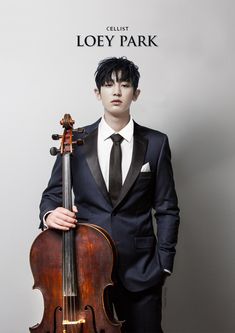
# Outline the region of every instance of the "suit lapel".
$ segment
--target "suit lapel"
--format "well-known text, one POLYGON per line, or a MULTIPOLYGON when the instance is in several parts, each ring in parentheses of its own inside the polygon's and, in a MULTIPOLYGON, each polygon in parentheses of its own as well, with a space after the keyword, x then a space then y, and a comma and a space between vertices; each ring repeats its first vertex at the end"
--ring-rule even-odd
MULTIPOLYGON (((115 208, 118 206, 127 194, 134 183, 141 170, 142 165, 143 165, 147 148, 148 141, 141 132, 141 127, 134 122, 134 137, 133 150, 132 161, 126 178, 121 190, 120 195, 114 207, 115 208)), ((84 139, 84 150, 86 155, 86 159, 91 173, 95 180, 98 187, 105 198, 112 206, 111 200, 100 168, 98 159, 97 150, 98 125, 99 121, 95 123, 96 126, 94 130, 87 135, 84 139)))
POLYGON ((120 195, 114 207, 114 208, 118 206, 124 198, 129 191, 135 181, 141 170, 144 161, 148 143, 147 139, 142 135, 141 134, 140 126, 135 123, 134 124, 134 136, 133 153, 132 160, 128 173, 121 190, 120 195))
POLYGON ((96 129, 85 137, 84 140, 84 148, 86 156, 86 159, 92 175, 94 178, 101 192, 108 202, 112 203, 111 202, 103 176, 100 167, 98 159, 97 150, 97 143, 98 129, 96 126, 96 129))

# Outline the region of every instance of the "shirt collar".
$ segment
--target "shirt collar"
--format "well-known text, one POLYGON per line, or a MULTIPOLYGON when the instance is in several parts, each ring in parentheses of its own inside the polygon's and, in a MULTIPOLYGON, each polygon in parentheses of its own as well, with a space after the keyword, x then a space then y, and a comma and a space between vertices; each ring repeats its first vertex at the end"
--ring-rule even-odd
POLYGON ((127 125, 118 132, 115 132, 107 123, 104 118, 104 116, 103 115, 99 124, 99 133, 100 137, 104 140, 108 139, 111 135, 115 133, 119 133, 126 141, 130 142, 133 136, 134 130, 134 123, 132 118, 130 115, 130 119, 127 125))

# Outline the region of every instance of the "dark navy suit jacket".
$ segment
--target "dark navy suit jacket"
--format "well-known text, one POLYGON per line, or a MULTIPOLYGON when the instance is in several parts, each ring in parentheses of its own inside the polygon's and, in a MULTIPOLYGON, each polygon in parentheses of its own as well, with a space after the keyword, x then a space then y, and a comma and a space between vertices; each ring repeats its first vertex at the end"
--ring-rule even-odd
MULTIPOLYGON (((167 136, 160 132, 139 125, 134 122, 134 141, 132 162, 118 199, 113 207, 100 169, 97 154, 97 147, 98 122, 85 127, 84 145, 77 146, 71 159, 72 180, 75 204, 78 208, 78 218, 83 219, 90 223, 95 224, 105 229, 113 239, 117 249, 118 255, 117 272, 123 284, 128 290, 135 291, 143 290, 157 284, 161 284, 163 279, 163 269, 172 271, 179 223, 179 212, 173 177, 171 162, 171 155, 167 136), (152 212, 154 208, 157 224, 157 236, 154 232, 152 212), (142 166, 149 161, 151 172, 141 172, 142 166)), ((40 215, 41 221, 45 213, 62 205, 61 156, 58 156, 54 166, 48 186, 43 193, 40 208, 40 215)), ((77 134, 80 138, 82 134, 77 134)))

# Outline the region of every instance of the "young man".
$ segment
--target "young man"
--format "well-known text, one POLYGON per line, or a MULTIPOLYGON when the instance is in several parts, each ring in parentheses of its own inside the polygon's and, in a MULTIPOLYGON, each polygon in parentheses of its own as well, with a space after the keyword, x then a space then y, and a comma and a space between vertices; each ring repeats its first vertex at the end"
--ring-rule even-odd
POLYGON ((87 220, 87 223, 97 224, 106 230, 112 238, 116 246, 118 254, 117 277, 117 283, 110 296, 114 304, 119 320, 125 320, 122 330, 126 333, 162 333, 161 322, 161 291, 166 276, 172 273, 179 222, 179 213, 170 158, 170 151, 167 136, 160 132, 141 126, 134 122, 130 114, 130 107, 132 102, 138 99, 140 92, 138 88, 139 74, 138 67, 125 58, 108 58, 100 62, 96 72, 96 86, 95 93, 98 100, 102 102, 104 109, 103 117, 93 124, 85 127, 86 135, 83 146, 79 146, 75 151, 72 160, 72 173, 75 202, 74 213, 61 207, 61 158, 57 158, 47 189, 43 193, 41 204, 41 228, 45 224, 50 228, 65 230, 75 227, 79 218, 87 220), (155 236, 153 227, 152 210, 154 210, 157 223, 157 236, 155 236))

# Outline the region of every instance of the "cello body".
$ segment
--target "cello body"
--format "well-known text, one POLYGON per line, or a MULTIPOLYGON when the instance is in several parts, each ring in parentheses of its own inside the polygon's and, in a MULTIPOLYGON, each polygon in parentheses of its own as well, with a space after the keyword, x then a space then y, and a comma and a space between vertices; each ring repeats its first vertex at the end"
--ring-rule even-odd
POLYGON ((33 288, 39 289, 42 292, 44 300, 44 313, 41 323, 30 328, 31 333, 97 333, 114 333, 121 332, 120 329, 121 324, 113 318, 112 312, 109 308, 107 294, 108 288, 112 286, 112 270, 107 271, 107 267, 113 267, 114 254, 112 241, 106 233, 96 226, 80 223, 75 231, 75 246, 76 250, 75 261, 77 269, 76 275, 79 282, 77 288, 77 295, 75 296, 63 296, 63 291, 62 270, 63 266, 62 249, 62 239, 60 231, 52 230, 46 230, 39 235, 35 240, 31 248, 30 257, 30 263, 35 282, 33 288), (68 325, 63 325, 63 317, 64 297, 71 303, 67 320, 71 322, 79 322, 79 323, 68 325), (72 304, 76 306, 72 310, 72 304), (99 286, 103 286, 102 290, 99 286))
MULTIPOLYGON (((42 321, 29 329, 31 333, 121 333, 121 323, 114 318, 112 308, 109 303, 108 290, 113 284, 112 280, 113 270, 116 254, 115 248, 112 240, 105 230, 97 226, 79 221, 75 229, 71 229, 67 231, 61 231, 53 229, 49 229, 42 232, 35 240, 32 245, 30 253, 30 262, 31 268, 34 278, 34 289, 38 289, 42 292, 44 303, 44 309, 42 321)), ((70 169, 70 156, 72 145, 72 132, 71 119, 70 115, 65 115, 66 124, 64 136, 63 134, 61 153, 63 153, 62 167, 63 207, 72 210, 71 180, 70 169)), ((60 151, 53 148, 53 151, 60 151)))

